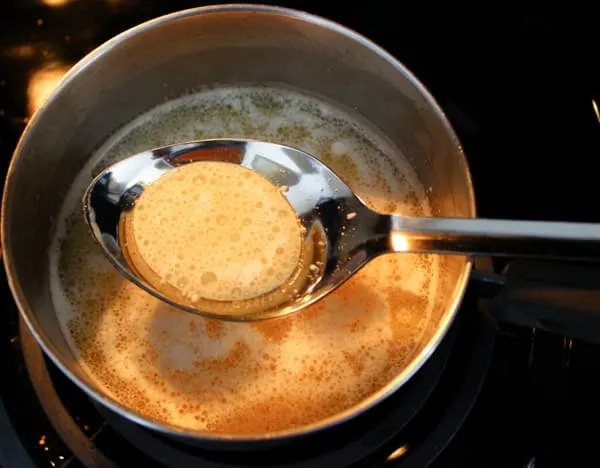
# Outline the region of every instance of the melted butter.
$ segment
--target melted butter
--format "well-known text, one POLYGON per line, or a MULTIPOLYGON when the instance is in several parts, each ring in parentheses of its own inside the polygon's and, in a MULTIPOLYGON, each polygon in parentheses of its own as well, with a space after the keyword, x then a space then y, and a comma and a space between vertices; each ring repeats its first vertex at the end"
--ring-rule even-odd
POLYGON ((294 210, 277 187, 260 174, 236 164, 221 162, 198 162, 178 167, 145 188, 130 215, 131 240, 126 243, 126 249, 133 254, 131 260, 159 290, 168 285, 175 288, 190 302, 198 302, 201 298, 219 301, 241 301, 266 294, 286 283, 298 266, 302 245, 302 232, 300 223, 294 210))
POLYGON ((296 146, 325 160, 372 209, 409 215, 431 215, 426 193, 403 154, 358 118, 327 103, 291 91, 263 88, 225 88, 203 91, 163 105, 134 120, 107 141, 77 178, 64 205, 50 258, 52 296, 65 337, 85 372, 107 393, 121 405, 145 417, 192 431, 243 435, 290 429, 320 421, 356 405, 383 387, 402 371, 421 347, 421 335, 428 324, 440 271, 435 257, 408 254, 383 256, 374 260, 330 296, 306 310, 286 318, 252 324, 216 322, 173 309, 123 279, 107 261, 90 236, 81 215, 79 201, 83 190, 100 167, 151 148, 198 138, 253 138, 296 146))

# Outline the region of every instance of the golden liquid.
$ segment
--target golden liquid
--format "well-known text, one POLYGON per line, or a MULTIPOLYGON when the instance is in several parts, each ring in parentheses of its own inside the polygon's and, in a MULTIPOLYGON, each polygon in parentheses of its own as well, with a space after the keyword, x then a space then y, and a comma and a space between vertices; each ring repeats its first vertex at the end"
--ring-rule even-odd
POLYGON ((131 240, 126 243, 126 250, 131 251, 129 245, 134 244, 135 255, 131 257, 134 264, 144 263, 144 269, 149 269, 155 279, 150 281, 161 291, 167 285, 174 288, 190 302, 195 303, 202 299, 221 301, 240 301, 261 296, 278 288, 290 278, 298 266, 302 245, 302 227, 294 211, 278 187, 256 172, 233 163, 204 161, 181 166, 164 175, 144 190, 130 214, 131 240))
POLYGON ((76 181, 65 204, 50 259, 52 297, 67 341, 90 377, 119 404, 143 416, 187 430, 244 435, 291 429, 318 422, 352 407, 384 387, 406 367, 423 345, 420 340, 429 322, 440 272, 436 257, 410 254, 381 256, 370 263, 332 294, 312 307, 286 318, 256 323, 234 323, 209 320, 171 308, 124 279, 104 257, 88 233, 80 212, 80 195, 97 170, 117 160, 156 147, 197 138, 252 138, 297 146, 326 162, 373 210, 414 215, 431 215, 426 192, 401 152, 353 115, 310 97, 289 91, 260 88, 228 88, 204 91, 166 104, 135 120, 106 142, 76 181))

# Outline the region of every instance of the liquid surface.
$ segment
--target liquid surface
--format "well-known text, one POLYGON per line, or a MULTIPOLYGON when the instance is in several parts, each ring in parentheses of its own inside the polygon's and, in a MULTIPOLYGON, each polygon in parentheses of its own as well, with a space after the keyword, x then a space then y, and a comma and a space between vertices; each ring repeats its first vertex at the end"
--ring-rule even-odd
POLYGON ((177 290, 189 301, 196 304, 201 298, 219 301, 240 301, 261 296, 276 289, 288 280, 299 264, 302 242, 301 226, 294 210, 278 188, 262 175, 236 164, 206 161, 187 164, 172 170, 144 189, 131 213, 131 247, 126 245, 127 250, 136 254, 130 258, 140 272, 150 269, 151 275, 156 277, 152 283, 161 291, 166 283, 177 290))
POLYGON ((81 194, 94 175, 108 164, 148 149, 197 138, 252 138, 296 146, 324 160, 372 209, 409 215, 431 215, 425 191, 402 153, 356 116, 320 101, 290 91, 259 88, 212 89, 165 104, 130 123, 106 142, 75 182, 64 206, 50 259, 52 295, 65 336, 84 369, 99 386, 123 406, 143 416, 187 430, 242 435, 286 430, 313 424, 353 407, 386 385, 405 369, 422 345, 421 340, 431 314, 439 272, 437 257, 407 254, 382 256, 371 262, 331 295, 310 308, 285 318, 251 324, 213 321, 173 309, 123 279, 106 259, 88 233, 80 209, 81 194))

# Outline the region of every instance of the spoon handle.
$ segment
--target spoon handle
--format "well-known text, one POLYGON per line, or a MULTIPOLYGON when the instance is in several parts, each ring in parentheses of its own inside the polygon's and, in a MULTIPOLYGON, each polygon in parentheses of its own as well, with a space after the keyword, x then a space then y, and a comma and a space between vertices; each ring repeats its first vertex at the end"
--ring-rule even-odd
POLYGON ((502 220, 474 218, 409 217, 389 216, 391 229, 388 248, 393 252, 414 252, 446 254, 480 255, 504 257, 521 257, 575 260, 600 260, 600 224, 539 221, 502 220))

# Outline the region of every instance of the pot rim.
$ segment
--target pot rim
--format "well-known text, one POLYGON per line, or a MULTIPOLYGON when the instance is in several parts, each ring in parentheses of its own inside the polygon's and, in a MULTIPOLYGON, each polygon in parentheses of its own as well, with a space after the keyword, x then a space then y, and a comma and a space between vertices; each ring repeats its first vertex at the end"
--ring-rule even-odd
POLYGON ((398 390, 417 372, 433 353, 445 336, 459 309, 464 295, 472 267, 472 259, 467 257, 463 272, 456 285, 453 299, 432 337, 413 359, 407 367, 386 385, 357 404, 339 413, 314 423, 291 429, 260 434, 239 435, 186 430, 173 425, 149 419, 140 413, 124 406, 114 398, 90 387, 71 370, 62 358, 61 354, 47 337, 34 314, 19 284, 10 247, 7 241, 9 222, 5 215, 13 183, 13 173, 22 151, 38 123, 43 117, 47 104, 81 72, 90 64, 117 45, 147 30, 167 22, 190 16, 241 11, 282 15, 308 22, 333 31, 361 44, 384 59, 400 73, 404 75, 428 102, 437 117, 443 125, 447 134, 454 142, 458 151, 459 161, 466 173, 470 212, 474 218, 476 214, 474 193, 470 171, 461 144, 446 116, 437 102, 421 82, 403 65, 389 53, 369 39, 351 29, 331 20, 300 10, 283 7, 248 3, 214 5, 181 10, 146 21, 124 31, 105 42, 89 53, 73 66, 65 75, 43 105, 33 114, 19 140, 8 168, 2 199, 0 222, 0 256, 3 250, 3 261, 9 287, 22 317, 38 343, 58 368, 86 394, 116 413, 142 426, 168 436, 207 441, 255 442, 285 439, 314 433, 343 423, 365 412, 398 390))

